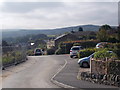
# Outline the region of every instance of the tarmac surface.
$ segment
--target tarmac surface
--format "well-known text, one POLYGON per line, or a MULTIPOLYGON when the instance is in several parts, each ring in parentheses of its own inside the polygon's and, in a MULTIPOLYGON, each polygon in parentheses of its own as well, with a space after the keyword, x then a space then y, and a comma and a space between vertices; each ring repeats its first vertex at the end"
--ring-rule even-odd
POLYGON ((82 68, 79 68, 79 64, 78 66, 77 61, 79 59, 67 59, 67 63, 63 70, 60 71, 62 72, 58 72, 60 73, 55 76, 57 77, 54 77, 54 81, 55 80, 59 82, 73 87, 78 88, 114 88, 112 89, 116 88, 118 87, 111 86, 100 84, 96 84, 91 82, 80 80, 77 79, 77 77, 79 69, 82 71, 86 71, 87 67, 86 69, 82 68))

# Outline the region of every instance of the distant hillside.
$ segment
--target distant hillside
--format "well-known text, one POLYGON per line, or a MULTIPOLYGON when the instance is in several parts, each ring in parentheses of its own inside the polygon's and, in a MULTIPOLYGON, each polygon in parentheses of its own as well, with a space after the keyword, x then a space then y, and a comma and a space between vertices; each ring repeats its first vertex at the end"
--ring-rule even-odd
POLYGON ((71 30, 77 31, 79 27, 82 27, 84 31, 98 31, 100 27, 101 26, 93 25, 81 25, 79 26, 75 26, 62 28, 52 29, 38 30, 40 29, 24 29, 18 30, 20 29, 17 30, 13 29, 12 31, 8 30, 3 30, 2 35, 3 38, 14 37, 12 38, 17 37, 28 35, 31 34, 42 34, 51 35, 64 34, 62 33, 73 31, 71 30))

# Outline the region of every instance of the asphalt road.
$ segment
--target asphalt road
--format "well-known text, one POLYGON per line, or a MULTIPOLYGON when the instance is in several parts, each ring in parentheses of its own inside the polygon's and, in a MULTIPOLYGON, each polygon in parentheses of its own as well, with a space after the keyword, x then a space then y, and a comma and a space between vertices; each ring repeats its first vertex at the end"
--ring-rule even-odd
POLYGON ((28 60, 23 64, 21 64, 17 66, 8 68, 4 71, 3 72, 2 87, 5 88, 59 88, 59 87, 52 83, 50 80, 54 74, 58 71, 58 69, 64 65, 65 61, 65 59, 69 58, 68 55, 61 55, 57 56, 54 55, 50 56, 32 56, 28 57, 28 60))

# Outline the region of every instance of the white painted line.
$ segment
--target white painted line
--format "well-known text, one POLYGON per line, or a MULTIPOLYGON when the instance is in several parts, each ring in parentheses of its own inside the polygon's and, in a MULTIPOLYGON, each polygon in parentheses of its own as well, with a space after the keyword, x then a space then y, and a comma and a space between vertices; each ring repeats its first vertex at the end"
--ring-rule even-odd
POLYGON ((53 79, 64 69, 67 64, 67 60, 65 58, 65 63, 58 71, 51 79, 52 83, 53 83, 61 87, 66 88, 75 88, 75 87, 65 84, 61 83, 56 80, 53 79))

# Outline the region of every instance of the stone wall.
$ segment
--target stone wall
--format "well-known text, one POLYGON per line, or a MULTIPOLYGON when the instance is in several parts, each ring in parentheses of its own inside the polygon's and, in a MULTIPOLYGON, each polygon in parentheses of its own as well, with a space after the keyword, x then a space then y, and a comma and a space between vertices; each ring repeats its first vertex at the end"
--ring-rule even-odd
POLYGON ((100 74, 113 74, 120 75, 120 60, 105 60, 107 61, 97 60, 91 59, 91 66, 90 64, 91 68, 90 66, 91 72, 91 73, 100 74))

